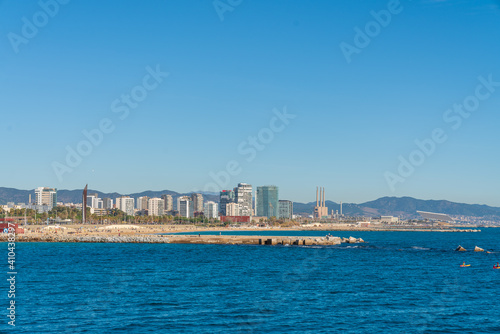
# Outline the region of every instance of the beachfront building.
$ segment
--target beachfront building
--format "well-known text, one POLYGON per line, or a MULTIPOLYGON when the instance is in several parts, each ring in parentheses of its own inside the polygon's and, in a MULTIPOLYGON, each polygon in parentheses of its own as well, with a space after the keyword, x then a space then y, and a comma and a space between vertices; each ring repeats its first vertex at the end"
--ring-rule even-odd
POLYGON ((218 204, 212 201, 207 201, 204 205, 204 213, 205 217, 210 218, 208 219, 215 218, 213 219, 218 218, 218 204))
POLYGON ((264 216, 269 218, 272 217, 278 217, 279 204, 278 195, 278 187, 273 185, 269 186, 263 186, 257 187, 256 198, 256 216, 264 216))
POLYGON ((57 205, 57 188, 40 187, 36 189, 35 190, 35 202, 37 206, 47 206, 50 211, 53 207, 57 205))
POLYGON ((292 219, 293 215, 293 203, 292 201, 284 200, 279 200, 278 218, 283 219, 292 219))
POLYGON ((103 200, 100 198, 99 198, 97 193, 93 194, 91 194, 87 196, 87 206, 93 209, 103 209, 103 200))
POLYGON ((113 199, 109 198, 104 198, 102 199, 103 203, 103 208, 107 210, 109 210, 113 208, 113 199))
POLYGON ((116 199, 116 208, 124 212, 128 215, 134 215, 134 205, 135 201, 134 198, 132 198, 128 196, 123 196, 116 199))
POLYGON ((192 194, 191 195, 191 199, 193 203, 193 209, 195 213, 199 213, 203 212, 204 207, 203 206, 203 198, 202 194, 198 193, 194 193, 192 194))
POLYGON ((224 216, 228 215, 226 213, 226 205, 229 203, 234 203, 235 201, 235 194, 233 190, 222 190, 220 193, 220 206, 219 204, 220 215, 224 216))
POLYGON ((182 196, 177 199, 177 212, 178 210, 180 216, 183 217, 187 217, 189 218, 194 217, 194 209, 193 202, 189 196, 182 196))
POLYGON ((238 203, 230 203, 226 204, 226 216, 240 216, 240 207, 238 203))
POLYGON ((143 210, 148 210, 148 205, 149 197, 145 196, 141 196, 143 197, 138 197, 136 203, 136 209, 140 211, 143 210))
POLYGON ((165 208, 163 209, 167 212, 172 211, 174 210, 173 205, 173 199, 172 195, 165 194, 160 197, 164 200, 165 208))
POLYGON ((151 216, 162 216, 164 213, 164 200, 160 198, 152 198, 148 200, 148 215, 151 216))
POLYGON ((237 187, 234 190, 235 197, 235 201, 239 206, 239 215, 244 216, 253 216, 252 203, 252 185, 244 183, 239 183, 237 187))

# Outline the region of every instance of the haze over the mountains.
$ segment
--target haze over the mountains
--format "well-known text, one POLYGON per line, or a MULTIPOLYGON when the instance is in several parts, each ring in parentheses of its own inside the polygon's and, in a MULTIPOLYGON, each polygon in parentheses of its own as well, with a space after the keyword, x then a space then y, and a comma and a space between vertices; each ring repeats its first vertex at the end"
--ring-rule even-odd
MULTIPOLYGON (((451 202, 446 200, 424 200, 407 197, 384 197, 371 201, 359 204, 353 203, 343 203, 343 214, 354 216, 373 216, 388 215, 399 216, 407 218, 418 217, 416 210, 445 213, 452 215, 458 215, 479 217, 496 220, 500 218, 500 208, 477 204, 468 204, 451 202)), ((6 202, 23 203, 27 203, 30 193, 34 201, 34 190, 21 190, 13 188, 0 187, 0 205, 8 204, 6 202)), ((154 197, 159 197, 164 194, 168 194, 172 195, 175 202, 177 197, 188 194, 179 193, 171 190, 153 191, 146 191, 138 193, 127 194, 111 193, 104 193, 97 190, 88 190, 89 194, 96 193, 102 198, 107 197, 114 199, 120 196, 127 195, 134 198, 143 196, 154 197)), ((81 203, 82 190, 58 190, 58 201, 66 203, 81 203)), ((312 214, 316 202, 303 203, 294 202, 294 213, 299 214, 303 213, 312 214)), ((330 214, 332 210, 340 210, 340 204, 332 201, 326 200, 326 204, 330 214)), ((219 195, 205 193, 204 196, 205 201, 219 201, 219 195)))

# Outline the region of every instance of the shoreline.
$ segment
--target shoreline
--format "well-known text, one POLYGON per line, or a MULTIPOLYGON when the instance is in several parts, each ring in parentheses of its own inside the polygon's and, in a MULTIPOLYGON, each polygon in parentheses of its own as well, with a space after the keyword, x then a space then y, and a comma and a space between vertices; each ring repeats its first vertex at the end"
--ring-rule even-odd
MULTIPOLYGON (((330 236, 330 233, 320 236, 286 236, 287 232, 350 232, 354 234, 358 232, 448 232, 462 233, 481 232, 477 229, 436 229, 414 228, 384 228, 337 226, 324 226, 301 228, 232 228, 162 225, 128 225, 122 224, 108 226, 94 225, 45 226, 41 225, 31 225, 26 228, 24 233, 16 233, 16 242, 62 242, 117 243, 161 243, 234 244, 275 244, 305 245, 310 244, 331 244, 333 238, 338 244, 349 242, 354 243, 356 239, 351 237, 350 239, 330 236), (285 235, 277 235, 253 234, 256 232, 281 232, 285 235), (242 233, 234 235, 230 233, 242 233)), ((7 242, 8 236, 6 232, 0 235, 0 242, 7 242)))
POLYGON ((191 230, 186 230, 184 231, 165 233, 174 235, 177 234, 189 233, 208 232, 244 232, 261 231, 259 232, 268 231, 280 231, 284 232, 301 231, 328 231, 341 232, 345 231, 354 232, 436 232, 461 233, 459 232, 474 233, 481 232, 481 229, 425 229, 421 228, 417 229, 401 228, 328 228, 310 228, 288 229, 290 228, 282 229, 200 229, 195 231, 191 230))

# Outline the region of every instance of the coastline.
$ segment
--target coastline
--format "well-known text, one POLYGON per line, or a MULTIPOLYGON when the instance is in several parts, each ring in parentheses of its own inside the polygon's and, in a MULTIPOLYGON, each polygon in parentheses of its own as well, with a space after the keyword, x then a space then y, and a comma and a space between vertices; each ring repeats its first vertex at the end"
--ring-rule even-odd
MULTIPOLYGON (((348 239, 330 236, 319 237, 301 236, 286 236, 286 232, 309 231, 350 232, 354 233, 360 232, 481 232, 477 229, 435 229, 413 228, 384 228, 337 226, 326 226, 295 228, 230 228, 169 225, 127 225, 123 224, 110 226, 94 225, 84 225, 52 226, 32 225, 27 227, 24 233, 16 234, 16 242, 59 242, 116 243, 141 243, 212 244, 256 244, 325 245, 345 243, 364 242, 352 237, 348 239), (253 235, 245 235, 244 232, 272 232, 282 231, 285 236, 253 235), (206 232, 231 232, 244 233, 240 235, 221 235, 207 234, 206 232)), ((0 234, 0 242, 7 242, 7 234, 0 234)))

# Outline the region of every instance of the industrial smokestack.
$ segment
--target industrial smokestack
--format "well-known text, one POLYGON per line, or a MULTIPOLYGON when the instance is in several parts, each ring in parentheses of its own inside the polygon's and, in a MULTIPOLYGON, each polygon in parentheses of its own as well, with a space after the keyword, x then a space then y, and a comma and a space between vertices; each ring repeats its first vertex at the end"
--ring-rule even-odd
POLYGON ((317 186, 316 200, 316 207, 318 207, 318 188, 317 186))
POLYGON ((325 192, 325 188, 323 188, 323 207, 326 207, 325 192))
POLYGON ((342 201, 340 201, 340 214, 342 217, 342 201))

